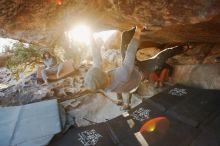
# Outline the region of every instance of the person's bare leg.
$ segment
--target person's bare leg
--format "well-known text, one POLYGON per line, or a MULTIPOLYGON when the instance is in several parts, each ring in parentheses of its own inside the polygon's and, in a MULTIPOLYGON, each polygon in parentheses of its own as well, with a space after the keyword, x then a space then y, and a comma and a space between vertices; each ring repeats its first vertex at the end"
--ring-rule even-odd
POLYGON ((155 81, 154 86, 156 88, 160 87, 159 86, 159 81, 155 81))
POLYGON ((159 81, 159 86, 160 88, 164 87, 164 85, 163 81, 159 81))
POLYGON ((57 73, 56 76, 57 80, 60 76, 59 77, 61 70, 62 70, 64 65, 62 64, 64 63, 60 63, 58 67, 57 73))
POLYGON ((122 105, 123 104, 123 100, 122 93, 117 93, 117 103, 115 104, 119 105, 122 105))
POLYGON ((48 84, 47 77, 47 71, 48 70, 44 69, 41 71, 42 77, 42 78, 44 82, 42 85, 47 85, 48 84))
POLYGON ((48 85, 48 81, 46 79, 42 85, 45 86, 43 85, 48 85))
POLYGON ((168 75, 169 70, 165 68, 161 71, 159 79, 159 86, 161 89, 164 85, 164 83, 165 79, 169 76, 168 75))
POLYGON ((123 106, 123 110, 129 110, 131 107, 130 103, 131 105, 131 100, 132 94, 130 93, 126 93, 126 101, 124 105, 123 106))
POLYGON ((42 85, 47 85, 48 83, 48 75, 51 74, 56 74, 57 70, 58 69, 52 68, 48 68, 50 69, 43 69, 42 72, 42 78, 44 82, 42 85))

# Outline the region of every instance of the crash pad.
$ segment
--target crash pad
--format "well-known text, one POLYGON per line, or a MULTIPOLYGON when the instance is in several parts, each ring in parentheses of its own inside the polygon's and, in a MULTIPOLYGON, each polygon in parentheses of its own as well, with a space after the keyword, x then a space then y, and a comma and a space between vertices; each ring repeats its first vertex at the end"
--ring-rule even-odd
MULTIPOLYGON (((60 77, 58 78, 57 79, 56 74, 49 74, 48 77, 48 81, 53 81, 61 79, 73 73, 74 71, 74 69, 71 61, 68 61, 64 62, 64 65, 62 71, 60 73, 60 77)), ((37 78, 38 80, 42 80, 42 74, 41 76, 42 68, 44 67, 39 67, 37 73, 37 78)))
POLYGON ((193 126, 196 127, 203 121, 207 119, 211 114, 217 110, 220 110, 220 97, 219 99, 220 91, 218 90, 210 90, 197 88, 189 87, 182 85, 176 85, 172 87, 171 87, 165 91, 158 94, 149 99, 150 102, 153 103, 159 107, 163 107, 167 114, 168 114, 183 122, 193 126))
POLYGON ((188 140, 192 138, 195 133, 197 132, 195 128, 189 125, 183 123, 171 117, 166 115, 166 114, 155 107, 147 103, 144 102, 138 106, 127 113, 127 117, 122 115, 106 122, 84 127, 76 128, 72 128, 64 135, 52 140, 48 146, 108 146, 119 146, 117 145, 126 146, 141 146, 141 145, 135 135, 140 130, 144 123, 152 119, 157 118, 162 116, 167 118, 169 121, 169 126, 167 131, 162 136, 158 137, 157 129, 151 131, 150 133, 152 139, 147 138, 147 143, 151 146, 162 146, 167 145, 171 146, 172 145, 185 146, 190 143, 188 140))
POLYGON ((218 115, 217 117, 212 119, 211 121, 210 119, 210 123, 208 123, 208 125, 204 124, 202 129, 201 127, 201 131, 197 137, 192 143, 191 146, 219 146, 220 144, 220 123, 219 125, 220 121, 220 111, 218 111, 218 115))
POLYGON ((1 107, 0 110, 0 146, 42 146, 48 144, 48 143, 55 134, 60 132, 61 131, 61 127, 58 107, 57 100, 53 99, 55 100, 51 100, 34 103, 25 105, 9 107, 1 107))
MULTIPOLYGON (((89 126, 76 128, 76 127, 69 129, 66 134, 52 140, 49 146, 98 146, 115 146, 119 145, 124 146, 140 146, 141 144, 136 135, 142 128, 143 131, 143 125, 150 125, 150 127, 146 127, 146 131, 143 136, 144 138, 150 146, 189 146, 194 141, 195 144, 199 144, 206 139, 199 135, 203 138, 195 138, 202 131, 200 126, 205 124, 205 128, 212 124, 213 117, 209 115, 215 115, 215 111, 220 111, 216 105, 220 106, 219 98, 220 91, 216 90, 207 90, 189 87, 181 85, 175 85, 157 95, 153 96, 151 100, 147 99, 143 100, 143 102, 129 111, 117 117, 103 123, 96 124, 89 126), (156 121, 161 118, 166 120, 165 131, 164 128, 164 123, 158 122, 152 123, 152 121, 156 121)), ((213 131, 214 136, 209 139, 215 138, 220 136, 218 132, 213 131)), ((217 127, 218 119, 213 127, 217 127)), ((205 129, 204 133, 210 132, 205 129)))

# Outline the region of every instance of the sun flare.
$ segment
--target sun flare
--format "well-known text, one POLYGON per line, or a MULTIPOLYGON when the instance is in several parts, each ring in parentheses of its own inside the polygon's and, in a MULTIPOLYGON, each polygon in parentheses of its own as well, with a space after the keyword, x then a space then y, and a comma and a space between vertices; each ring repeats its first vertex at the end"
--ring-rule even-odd
POLYGON ((89 27, 88 26, 83 24, 78 24, 80 25, 75 26, 73 29, 68 32, 68 34, 69 38, 75 42, 89 44, 91 35, 91 31, 89 27))

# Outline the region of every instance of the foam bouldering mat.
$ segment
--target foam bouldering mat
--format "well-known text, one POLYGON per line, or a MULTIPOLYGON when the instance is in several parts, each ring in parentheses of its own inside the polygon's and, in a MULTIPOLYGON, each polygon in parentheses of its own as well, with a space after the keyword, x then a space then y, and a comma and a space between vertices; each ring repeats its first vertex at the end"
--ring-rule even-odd
POLYGON ((214 118, 208 121, 208 123, 204 125, 203 126, 201 129, 202 130, 196 138, 195 138, 190 146, 220 146, 220 111, 218 111, 218 116, 217 116, 214 118))
MULTIPOLYGON (((135 136, 135 133, 139 132, 139 129, 135 132, 128 127, 124 126, 123 127, 119 127, 114 124, 110 124, 111 123, 121 123, 118 125, 127 125, 128 123, 117 118, 116 119, 112 119, 109 124, 110 126, 114 132, 114 136, 110 136, 110 131, 107 127, 105 123, 98 124, 81 128, 74 128, 70 129, 67 133, 57 139, 52 140, 49 146, 80 146, 118 146, 119 144, 122 146, 141 146, 138 140, 135 136), (117 122, 111 122, 115 120, 121 120, 117 122), (111 137, 117 137, 116 140, 111 137)), ((167 117, 168 121, 169 121, 168 128, 160 134, 158 128, 160 128, 159 126, 154 127, 150 127, 150 131, 147 135, 146 138, 147 143, 152 146, 160 146, 173 145, 184 146, 189 144, 193 138, 193 136, 197 133, 196 129, 179 121, 172 118, 167 117)), ((155 118, 144 121, 153 120, 155 118)), ((134 124, 136 124, 135 122, 134 120, 134 124)))
POLYGON ((72 128, 65 134, 58 138, 53 139, 49 146, 61 146, 65 145, 66 146, 116 146, 120 144, 122 146, 139 146, 141 145, 135 135, 141 128, 145 123, 156 118, 161 117, 165 117, 169 123, 167 129, 162 136, 158 135, 158 130, 157 123, 150 128, 150 138, 149 136, 146 138, 149 145, 154 146, 158 146, 165 143, 167 145, 176 145, 183 146, 187 143, 188 144, 196 132, 195 128, 189 125, 182 123, 182 122, 168 116, 163 112, 146 102, 143 102, 135 108, 128 112, 126 112, 119 116, 104 123, 97 124, 85 127, 79 128, 72 128))
POLYGON ((116 119, 110 120, 108 122, 111 126, 112 124, 112 128, 119 137, 120 139, 124 139, 126 137, 131 133, 135 133, 135 132, 139 131, 140 128, 147 120, 164 115, 162 111, 146 102, 144 102, 132 109, 128 112, 123 113, 121 116, 114 118, 116 119))
POLYGON ((191 126, 183 123, 182 122, 168 116, 161 116, 163 117, 158 117, 151 119, 150 119, 145 123, 149 125, 144 128, 146 128, 144 132, 142 132, 143 137, 144 137, 147 142, 149 146, 188 146, 199 131, 191 126), (158 121, 158 119, 167 119, 164 121, 165 120, 158 121))
POLYGON ((0 146, 35 146, 44 145, 48 144, 55 134, 59 133, 61 130, 61 125, 60 121, 58 105, 57 100, 50 100, 46 101, 38 102, 34 103, 25 105, 8 107, 0 107, 0 120, 1 118, 0 127, 0 146))
POLYGON ((220 98, 215 95, 220 95, 220 92, 217 94, 211 90, 203 90, 199 92, 198 91, 199 95, 191 97, 177 105, 174 106, 167 111, 169 114, 174 116, 178 119, 182 121, 192 125, 196 127, 197 126, 204 121, 209 118, 210 115, 220 109, 220 98))
MULTIPOLYGON (((124 140, 119 141, 119 139, 117 139, 117 135, 112 135, 111 130, 110 132, 109 126, 105 123, 99 123, 101 124, 97 124, 85 127, 77 128, 73 128, 69 130, 68 131, 67 133, 62 136, 62 138, 54 139, 52 141, 49 145, 50 146, 93 146, 111 146, 118 145, 118 143, 127 143, 127 140, 122 141, 124 140), (116 138, 113 137, 116 136, 116 138)), ((126 145, 127 146, 131 146, 138 145, 138 141, 135 139, 133 135, 131 135, 132 139, 131 137, 129 141, 130 144, 126 145)))
MULTIPOLYGON (((220 92, 217 90, 206 90, 179 85, 176 85, 157 95, 153 96, 150 100, 148 99, 143 100, 141 104, 117 117, 102 123, 79 128, 71 128, 64 134, 52 140, 49 146, 119 146, 117 145, 126 146, 140 146, 141 138, 137 136, 139 134, 146 143, 151 146, 190 146, 195 139, 198 139, 194 143, 199 143, 199 141, 203 135, 200 135, 201 132, 207 133, 200 127, 209 121, 213 119, 212 115, 218 111, 220 106, 219 99, 220 92)), ((212 129, 216 127, 218 128, 217 123, 212 129)), ((219 132, 215 132, 218 136, 219 138, 219 132)), ((219 122, 218 119, 215 123, 219 122)), ((209 125, 205 125, 207 128, 209 125)))
MULTIPOLYGON (((48 81, 53 81, 61 79, 70 75, 74 72, 74 68, 71 61, 66 61, 65 63, 64 61, 64 65, 63 68, 60 73, 60 77, 58 78, 57 79, 56 74, 48 74, 48 81)), ((42 76, 41 73, 43 68, 41 67, 39 67, 37 73, 37 78, 38 80, 42 80, 42 76)))
POLYGON ((216 90, 210 90, 195 88, 185 86, 181 85, 176 85, 172 87, 161 93, 157 95, 152 97, 149 101, 155 105, 163 107, 166 112, 167 113, 172 116, 186 123, 196 127, 199 123, 206 119, 211 113, 216 111, 220 106, 220 99, 218 96, 220 95, 220 91, 216 90))
POLYGON ((106 126, 104 123, 100 123, 102 124, 98 124, 80 128, 73 128, 69 130, 68 131, 68 132, 63 135, 62 139, 52 141, 51 146, 74 146, 72 145, 79 146, 95 145, 100 146, 110 146, 114 144, 111 140, 109 136, 107 131, 106 126))
POLYGON ((138 132, 144 124, 155 119, 163 117, 167 119, 168 123, 168 127, 166 131, 163 131, 163 136, 159 134, 158 135, 157 124, 156 122, 152 123, 150 123, 150 126, 146 129, 150 132, 147 134, 151 136, 146 137, 147 143, 152 146, 173 145, 177 145, 181 146, 188 145, 191 141, 192 140, 194 135, 196 135, 198 131, 193 127, 182 122, 168 115, 155 106, 150 104, 149 103, 144 101, 144 102, 139 105, 127 113, 125 113, 118 117, 109 121, 108 122, 120 140, 124 140, 127 139, 133 134, 138 132))
POLYGON ((199 96, 200 94, 201 89, 196 89, 181 85, 175 85, 156 95, 149 99, 148 102, 152 102, 153 103, 159 107, 163 108, 165 111, 176 105, 177 105, 182 102, 186 100, 191 98, 192 97, 199 96))

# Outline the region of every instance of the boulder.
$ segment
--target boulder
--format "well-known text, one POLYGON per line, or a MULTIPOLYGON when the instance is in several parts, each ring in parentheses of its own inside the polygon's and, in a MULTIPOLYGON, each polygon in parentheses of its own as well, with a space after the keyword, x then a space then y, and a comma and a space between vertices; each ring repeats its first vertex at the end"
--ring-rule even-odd
POLYGON ((9 59, 10 56, 5 54, 0 54, 0 67, 5 67, 8 59, 9 59))
POLYGON ((178 83, 186 85, 191 86, 197 87, 205 89, 220 89, 220 83, 219 85, 220 75, 220 64, 199 64, 197 65, 179 65, 175 66, 174 72, 173 75, 173 79, 174 83, 178 83))
POLYGON ((104 43, 104 47, 107 49, 120 49, 121 45, 121 34, 123 34, 119 31, 115 31, 104 43))
POLYGON ((32 0, 27 1, 23 0, 15 1, 17 0, 1 0, 0 5, 1 14, 0 17, 0 35, 3 37, 8 37, 30 43, 51 47, 59 41, 62 41, 61 38, 63 36, 64 32, 70 30, 76 23, 83 22, 89 25, 94 32, 112 29, 125 30, 137 25, 145 25, 151 31, 156 32, 159 28, 161 31, 164 27, 171 26, 169 30, 164 31, 168 33, 158 32, 158 35, 153 34, 149 34, 150 39, 154 38, 154 41, 164 41, 159 37, 167 37, 170 43, 172 41, 182 41, 186 42, 206 40, 208 39, 211 33, 212 38, 207 40, 217 42, 219 41, 218 36, 219 29, 218 28, 219 24, 215 22, 212 26, 202 25, 196 26, 194 30, 192 26, 199 23, 209 21, 213 18, 218 15, 220 11, 219 0, 208 1, 202 0, 193 0, 189 1, 181 0, 171 0, 167 1, 161 0, 156 1, 148 0, 126 0, 122 1, 116 0, 94 0, 89 2, 85 0, 78 1, 66 0, 55 0, 40 1, 32 0), (181 32, 175 28, 177 24, 182 30, 181 32), (196 38, 201 35, 200 39, 196 38), (185 26, 189 24, 189 27, 185 26))
POLYGON ((111 70, 112 70, 117 67, 121 65, 122 59, 121 55, 120 50, 112 49, 107 49, 103 48, 101 52, 102 52, 101 55, 102 55, 103 63, 104 70, 108 71, 111 70))
POLYGON ((1 85, 0 89, 2 89, 10 86, 15 84, 17 82, 15 78, 10 70, 4 67, 0 68, 0 85, 1 85))

